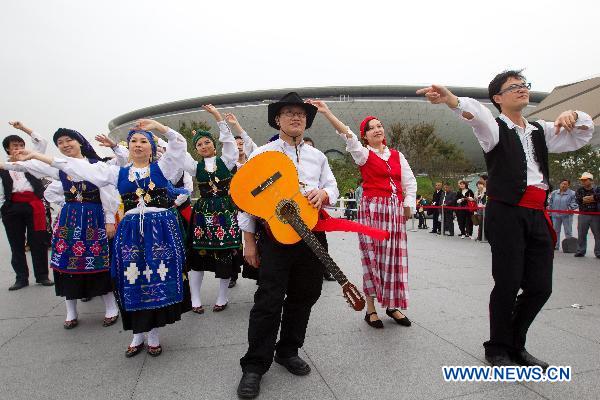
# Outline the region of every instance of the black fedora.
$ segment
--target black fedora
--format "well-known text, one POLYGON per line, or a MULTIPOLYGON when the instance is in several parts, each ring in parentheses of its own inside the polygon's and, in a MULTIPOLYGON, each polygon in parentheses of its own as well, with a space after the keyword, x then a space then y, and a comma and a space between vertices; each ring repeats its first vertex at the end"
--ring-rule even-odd
POLYGON ((307 103, 295 92, 290 92, 281 98, 281 100, 277 102, 268 105, 268 121, 269 125, 275 129, 279 130, 279 125, 275 122, 275 117, 279 115, 280 110, 285 106, 294 105, 303 107, 305 110, 307 115, 306 120, 306 129, 310 128, 317 113, 317 107, 307 103))

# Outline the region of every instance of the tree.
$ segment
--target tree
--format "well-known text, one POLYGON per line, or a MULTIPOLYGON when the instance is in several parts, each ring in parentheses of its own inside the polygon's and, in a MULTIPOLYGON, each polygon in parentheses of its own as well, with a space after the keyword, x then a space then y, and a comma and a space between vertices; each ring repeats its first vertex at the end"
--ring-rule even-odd
POLYGON ((564 178, 568 179, 572 182, 576 182, 583 172, 589 172, 596 176, 600 170, 600 148, 596 148, 589 144, 575 151, 562 153, 551 153, 549 156, 549 165, 551 181, 554 187, 558 187, 559 180, 564 178))
POLYGON ((348 192, 350 188, 356 188, 358 185, 361 177, 359 169, 353 160, 350 154, 346 153, 343 158, 336 158, 330 161, 330 165, 337 182, 338 188, 342 197, 347 192, 348 192))

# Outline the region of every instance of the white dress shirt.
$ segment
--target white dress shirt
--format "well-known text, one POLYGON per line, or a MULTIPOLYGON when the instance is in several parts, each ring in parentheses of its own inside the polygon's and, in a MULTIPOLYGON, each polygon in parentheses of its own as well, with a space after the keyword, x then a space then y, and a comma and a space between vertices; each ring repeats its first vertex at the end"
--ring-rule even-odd
MULTIPOLYGON (((476 100, 462 96, 459 100, 459 106, 453 110, 457 115, 473 128, 474 133, 484 152, 489 153, 499 142, 499 126, 489 109, 476 100), (475 117, 469 120, 463 117, 462 112, 468 112, 475 117)), ((591 118, 587 113, 577 110, 578 117, 575 129, 570 133, 563 129, 557 134, 553 123, 542 120, 536 121, 542 126, 549 153, 557 153, 571 151, 579 149, 591 140, 594 130, 594 126, 591 118)), ((543 176, 539 164, 535 159, 531 133, 538 128, 528 123, 524 118, 525 125, 524 129, 513 123, 506 115, 500 114, 499 118, 506 122, 509 129, 515 129, 523 146, 527 162, 527 186, 535 186, 547 190, 548 186, 543 180, 543 176)))
MULTIPOLYGON (((324 153, 310 145, 305 145, 303 141, 297 146, 289 145, 280 138, 257 148, 251 155, 250 159, 259 154, 269 151, 277 151, 283 153, 292 160, 298 172, 300 185, 300 190, 304 195, 314 189, 322 189, 327 192, 329 199, 329 204, 335 204, 339 195, 339 191, 337 187, 337 183, 329 165, 327 158, 324 153)), ((238 224, 243 231, 248 232, 255 233, 256 229, 256 218, 244 212, 238 214, 238 224)))

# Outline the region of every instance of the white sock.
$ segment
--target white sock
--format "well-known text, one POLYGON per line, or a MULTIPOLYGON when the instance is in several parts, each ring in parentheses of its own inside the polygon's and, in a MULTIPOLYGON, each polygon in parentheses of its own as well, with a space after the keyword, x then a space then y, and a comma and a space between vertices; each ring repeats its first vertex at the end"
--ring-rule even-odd
POLYGON ((66 321, 69 321, 74 320, 78 318, 77 307, 77 300, 65 300, 67 311, 66 321))
POLYGON ((215 304, 221 306, 222 306, 228 303, 228 297, 229 287, 228 287, 230 280, 229 278, 225 279, 220 279, 219 290, 218 297, 215 304))
POLYGON ((202 307, 201 297, 200 292, 201 294, 201 287, 203 279, 204 271, 190 271, 188 275, 189 277, 190 289, 191 293, 192 307, 202 307))
POLYGON ((144 333, 136 333, 138 334, 134 334, 133 337, 130 347, 134 347, 138 346, 144 342, 144 333))
POLYGON ((114 295, 112 292, 106 294, 101 296, 103 301, 104 301, 105 307, 105 318, 110 318, 114 317, 118 315, 118 309, 114 295))
POLYGON ((160 343, 159 338, 159 332, 158 328, 154 328, 147 334, 148 342, 148 346, 154 347, 159 346, 160 343))

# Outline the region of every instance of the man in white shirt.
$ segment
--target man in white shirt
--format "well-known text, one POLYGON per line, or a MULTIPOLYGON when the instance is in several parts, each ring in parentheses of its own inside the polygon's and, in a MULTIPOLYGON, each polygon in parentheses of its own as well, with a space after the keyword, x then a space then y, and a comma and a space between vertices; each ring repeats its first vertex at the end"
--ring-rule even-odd
MULTIPOLYGON (((25 251, 26 238, 30 246, 34 273, 37 283, 46 286, 52 286, 53 282, 48 279, 48 254, 49 240, 46 228, 46 219, 45 208, 42 201, 44 188, 42 182, 31 174, 14 171, 7 171, 0 168, 0 214, 5 227, 7 237, 11 250, 11 263, 16 275, 15 283, 8 289, 12 291, 28 286, 29 282, 29 271, 25 251)), ((36 134, 20 122, 16 121, 10 123, 13 127, 26 133, 31 137, 36 151, 45 152, 47 145, 47 141, 36 134)), ((3 146, 10 158, 14 153, 25 147, 25 141, 18 135, 9 135, 3 139, 3 146)))
MULTIPOLYGON (((310 374, 310 366, 298 356, 298 350, 303 344, 311 309, 320 296, 324 266, 303 241, 293 245, 282 245, 265 233, 264 226, 253 217, 245 213, 239 213, 238 221, 244 235, 244 255, 247 262, 259 270, 258 289, 254 297, 255 303, 250 314, 248 333, 249 346, 246 354, 240 361, 243 373, 237 392, 240 398, 253 398, 259 395, 261 376, 269 370, 275 354, 275 361, 296 375, 310 374), (281 332, 276 344, 280 324, 281 332)), ((335 203, 339 194, 336 181, 332 173, 325 155, 317 149, 303 142, 304 131, 310 127, 317 113, 317 108, 304 102, 297 93, 290 93, 277 102, 269 105, 268 120, 270 126, 279 130, 279 138, 257 149, 250 158, 266 151, 278 151, 288 156, 296 166, 299 175, 300 189, 315 208, 335 203)), ((318 240, 324 244, 325 238, 324 232, 314 232, 318 240)))
POLYGON ((417 91, 434 104, 445 104, 471 127, 484 152, 489 178, 487 184, 488 201, 486 209, 485 229, 492 253, 492 274, 495 284, 490 296, 489 312, 490 318, 490 339, 484 343, 486 360, 495 366, 515 365, 548 367, 547 363, 532 356, 525 349, 526 336, 530 325, 550 296, 552 289, 552 275, 555 233, 545 209, 545 203, 549 186, 548 153, 571 151, 580 148, 591 139, 594 127, 590 116, 581 111, 565 111, 553 122, 540 121, 528 122, 521 113, 529 103, 529 85, 520 71, 503 71, 490 82, 488 89, 489 98, 501 114, 495 119, 490 110, 474 99, 457 97, 443 86, 435 85, 417 91))

